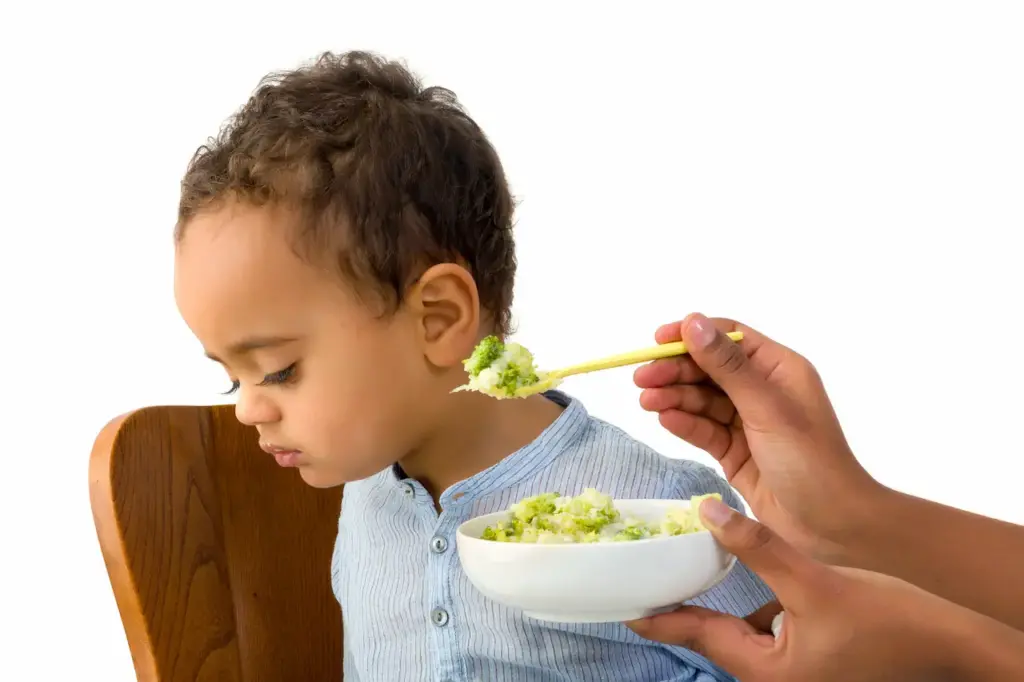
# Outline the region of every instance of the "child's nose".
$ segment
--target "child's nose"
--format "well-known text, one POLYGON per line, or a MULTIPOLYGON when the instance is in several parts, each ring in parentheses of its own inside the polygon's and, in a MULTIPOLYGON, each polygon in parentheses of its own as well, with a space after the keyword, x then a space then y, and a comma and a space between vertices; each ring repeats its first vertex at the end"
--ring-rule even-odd
POLYGON ((251 389, 247 390, 243 388, 239 392, 235 410, 236 417, 241 423, 251 426, 256 426, 279 421, 280 415, 278 408, 262 391, 251 389))

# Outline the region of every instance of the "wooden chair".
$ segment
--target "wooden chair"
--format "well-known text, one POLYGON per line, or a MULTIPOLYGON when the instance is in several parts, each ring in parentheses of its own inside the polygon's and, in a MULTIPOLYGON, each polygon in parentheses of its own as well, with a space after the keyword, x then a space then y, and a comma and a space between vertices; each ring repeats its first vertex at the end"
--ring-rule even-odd
POLYGON ((90 493, 95 525, 139 681, 148 682, 336 682, 342 679, 342 629, 340 611, 330 589, 330 559, 337 528, 341 489, 317 490, 304 484, 294 471, 282 471, 258 446, 256 431, 237 422, 231 406, 145 408, 114 419, 98 435, 90 459, 90 493))

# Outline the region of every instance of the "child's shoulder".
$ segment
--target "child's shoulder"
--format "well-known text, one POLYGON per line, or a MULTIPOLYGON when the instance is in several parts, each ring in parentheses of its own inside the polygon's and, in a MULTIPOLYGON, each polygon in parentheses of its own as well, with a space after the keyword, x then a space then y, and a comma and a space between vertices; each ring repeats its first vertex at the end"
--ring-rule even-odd
POLYGON ((686 499, 694 495, 718 492, 734 506, 739 503, 739 498, 722 476, 711 467, 693 460, 665 456, 615 425, 591 415, 587 419, 586 427, 570 451, 557 458, 542 476, 577 482, 578 486, 592 487, 621 499, 629 497, 663 499, 686 499))

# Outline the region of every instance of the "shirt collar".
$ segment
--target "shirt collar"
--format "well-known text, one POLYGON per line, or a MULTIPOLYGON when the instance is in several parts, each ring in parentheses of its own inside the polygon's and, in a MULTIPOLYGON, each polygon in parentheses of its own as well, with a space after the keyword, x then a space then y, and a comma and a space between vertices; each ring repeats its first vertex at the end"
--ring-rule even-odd
MULTIPOLYGON (((460 505, 480 498, 490 493, 510 487, 538 472, 568 450, 582 434, 588 421, 588 414, 582 403, 562 392, 553 390, 542 395, 566 409, 533 441, 490 467, 452 486, 443 492, 439 501, 443 509, 455 504, 460 505)), ((388 478, 396 484, 412 483, 397 463, 390 468, 388 478)))

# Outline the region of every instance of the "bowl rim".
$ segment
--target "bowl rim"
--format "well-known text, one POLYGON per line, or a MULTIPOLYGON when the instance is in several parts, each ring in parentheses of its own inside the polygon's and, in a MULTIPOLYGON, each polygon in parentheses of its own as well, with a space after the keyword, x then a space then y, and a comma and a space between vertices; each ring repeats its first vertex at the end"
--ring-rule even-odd
MULTIPOLYGON (((510 514, 507 509, 480 515, 471 518, 459 524, 456 529, 456 538, 459 543, 464 541, 484 544, 491 546, 529 548, 529 550, 508 550, 512 551, 538 551, 533 548, 570 548, 623 546, 628 547, 648 545, 652 543, 659 543, 675 541, 685 538, 713 535, 706 529, 678 535, 646 538, 634 540, 614 542, 528 543, 506 542, 498 542, 477 537, 465 532, 465 527, 469 524, 487 517, 510 514)), ((690 500, 665 498, 618 498, 613 500, 613 504, 640 502, 652 502, 683 506, 687 508, 691 506, 690 500)))

